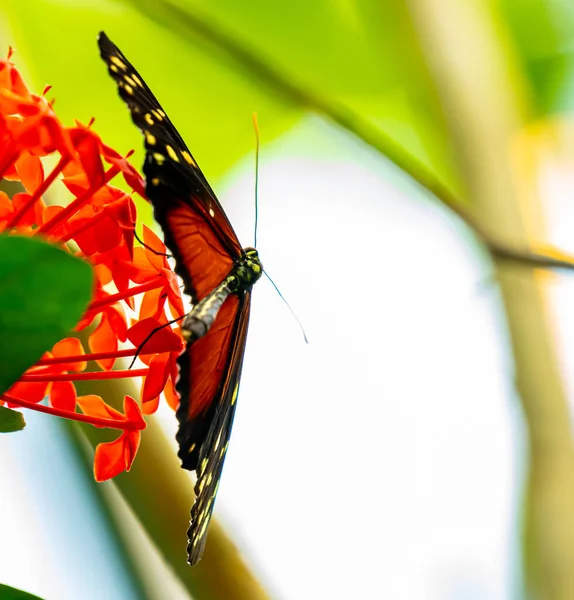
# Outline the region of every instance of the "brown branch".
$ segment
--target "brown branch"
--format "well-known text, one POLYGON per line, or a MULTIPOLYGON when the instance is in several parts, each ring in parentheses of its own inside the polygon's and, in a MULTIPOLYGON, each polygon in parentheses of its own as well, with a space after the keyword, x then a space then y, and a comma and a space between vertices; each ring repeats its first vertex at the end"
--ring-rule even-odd
MULTIPOLYGON (((525 83, 516 67, 512 46, 500 24, 497 4, 454 0, 408 0, 407 5, 425 50, 425 56, 447 112, 452 139, 457 148, 461 173, 477 213, 500 237, 528 247, 530 231, 526 226, 530 214, 538 214, 541 200, 534 185, 535 172, 513 145, 516 133, 524 128, 525 83)), ((528 270, 510 273, 498 267, 496 273, 507 322, 514 360, 514 376, 523 411, 527 440, 527 471, 521 515, 524 535, 525 574, 527 583, 526 597, 552 600, 569 600, 574 598, 574 451, 567 392, 562 377, 555 330, 555 317, 550 314, 543 280, 528 270)), ((510 260, 523 259, 511 249, 504 257, 510 260)))
POLYGON ((490 252, 493 258, 523 266, 532 268, 565 270, 569 271, 574 269, 574 258, 564 255, 560 257, 555 257, 550 254, 538 253, 534 253, 527 250, 521 250, 500 244, 491 244, 483 240, 490 252))

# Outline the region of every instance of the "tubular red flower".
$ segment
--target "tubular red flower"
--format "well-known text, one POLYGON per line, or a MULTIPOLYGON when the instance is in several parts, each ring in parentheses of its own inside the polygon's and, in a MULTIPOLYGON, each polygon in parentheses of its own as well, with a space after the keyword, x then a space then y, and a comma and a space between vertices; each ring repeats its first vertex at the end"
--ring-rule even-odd
POLYGON ((102 427, 116 428, 123 432, 114 442, 99 445, 95 451, 94 472, 96 480, 102 481, 130 468, 138 448, 145 422, 138 404, 130 396, 125 396, 123 413, 110 406, 99 395, 77 396, 74 381, 142 377, 142 411, 148 415, 156 410, 161 392, 165 389, 168 403, 175 408, 174 380, 176 373, 175 361, 184 345, 178 327, 172 329, 168 322, 183 315, 183 305, 176 278, 165 255, 165 246, 149 228, 143 226, 144 247, 134 247, 136 210, 131 194, 136 193, 145 198, 145 181, 124 156, 103 143, 91 127, 79 123, 67 128, 58 119, 49 100, 29 91, 17 69, 9 59, 0 61, 0 178, 21 182, 23 189, 11 197, 0 191, 0 230, 16 234, 42 236, 92 264, 96 278, 91 304, 74 330, 78 333, 92 326, 87 337, 88 353, 78 337, 68 337, 57 343, 0 398, 0 405, 17 406, 102 427), (42 196, 56 188, 70 199, 66 205, 47 205, 42 196), (145 368, 127 369, 116 368, 117 359, 141 356, 145 368), (131 191, 127 192, 110 183, 120 174, 131 191), (91 360, 100 370, 88 370, 91 360))

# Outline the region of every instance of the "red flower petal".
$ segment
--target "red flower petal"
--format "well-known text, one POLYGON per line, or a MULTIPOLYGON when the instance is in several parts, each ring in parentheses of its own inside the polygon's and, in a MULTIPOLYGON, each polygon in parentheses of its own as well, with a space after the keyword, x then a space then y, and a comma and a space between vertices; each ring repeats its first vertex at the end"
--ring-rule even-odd
POLYGON ((124 420, 124 415, 120 412, 106 404, 100 396, 91 394, 77 397, 76 401, 83 413, 94 417, 119 420, 124 420))
POLYGON ((128 186, 131 188, 143 198, 147 200, 145 192, 145 180, 129 162, 127 159, 105 144, 102 144, 102 151, 106 161, 118 167, 121 171, 128 186))
POLYGON ((158 276, 158 270, 150 263, 147 250, 141 247, 136 247, 134 250, 134 255, 132 269, 134 270, 130 274, 130 279, 135 283, 142 284, 154 279, 158 276))
POLYGON ((142 409, 145 414, 152 414, 157 410, 159 403, 159 397, 166 385, 170 373, 169 364, 170 355, 166 353, 153 356, 149 364, 149 371, 145 378, 144 384, 142 388, 142 409))
MULTIPOLYGON (((89 336, 89 345, 91 352, 95 353, 108 352, 115 352, 118 348, 118 340, 123 341, 126 339, 126 333, 127 327, 123 313, 118 310, 114 305, 106 308, 105 312, 102 313, 101 320, 95 331, 89 336)), ((97 361, 101 368, 106 371, 111 370, 115 362, 115 358, 111 358, 101 359, 97 361)))
POLYGON ((130 396, 126 395, 124 398, 124 412, 127 419, 141 430, 146 428, 146 423, 141 410, 137 402, 130 396))
POLYGON ((31 154, 28 152, 23 152, 17 160, 15 164, 20 180, 28 192, 32 193, 41 185, 44 180, 44 170, 40 158, 31 154))
POLYGON ((50 403, 55 408, 71 412, 75 412, 76 402, 76 391, 72 382, 66 381, 57 381, 52 384, 50 395, 50 403))
POLYGON ((143 224, 143 239, 145 246, 147 257, 151 265, 159 271, 168 266, 166 254, 167 250, 164 244, 154 232, 150 228, 143 224))
POLYGON ((141 438, 141 431, 127 431, 124 435, 124 452, 125 470, 128 471, 130 470, 138 450, 140 444, 141 438))
POLYGON ((165 290, 167 293, 170 306, 175 317, 179 317, 185 314, 182 297, 178 280, 174 272, 168 269, 164 269, 163 272, 166 283, 165 290))
MULTIPOLYGON (((29 209, 25 211, 19 220, 19 225, 24 226, 30 226, 37 223, 35 207, 33 204, 29 209)), ((14 208, 14 212, 16 212, 21 208, 25 206, 32 196, 26 193, 16 193, 12 198, 12 203, 14 208)))
MULTIPOLYGON (((89 346, 92 353, 115 352, 118 348, 118 343, 112 326, 108 317, 108 313, 103 313, 99 324, 94 332, 89 336, 89 346)), ((108 371, 112 369, 115 361, 115 357, 97 360, 98 364, 103 370, 108 371)))
MULTIPOLYGON (((83 347, 79 339, 71 337, 62 340, 53 346, 52 353, 53 357, 66 357, 83 355, 84 351, 83 347)), ((86 360, 81 362, 62 363, 57 366, 64 371, 74 371, 78 372, 86 370, 87 364, 86 360)))
POLYGON ((144 293, 141 304, 139 314, 139 319, 142 320, 147 318, 151 318, 158 321, 164 310, 164 307, 167 296, 162 288, 156 288, 144 293))
MULTIPOLYGON (((43 400, 47 394, 48 382, 17 382, 6 392, 11 396, 31 402, 39 402, 43 400)), ((12 406, 9 403, 8 406, 12 406)))
POLYGON ((104 168, 100 156, 100 148, 101 142, 98 136, 92 131, 82 127, 70 129, 70 136, 73 144, 76 149, 83 168, 92 186, 96 188, 101 186, 104 181, 104 168))
POLYGON ((141 439, 141 435, 140 431, 125 431, 119 438, 112 442, 99 444, 96 448, 94 459, 94 476, 97 482, 102 482, 114 477, 124 471, 129 471, 135 457, 141 439))
POLYGON ((127 337, 135 347, 139 348, 141 354, 149 353, 154 354, 164 352, 180 352, 183 348, 183 340, 168 326, 162 327, 153 333, 150 339, 145 342, 145 346, 141 347, 148 336, 157 328, 162 324, 159 321, 151 318, 147 318, 136 323, 127 330, 127 337))
POLYGON ((13 206, 12 202, 6 193, 0 190, 0 219, 5 218, 12 214, 13 210, 13 206))
POLYGON ((170 378, 167 383, 164 389, 164 395, 166 400, 168 404, 172 409, 172 410, 176 411, 178 407, 180 402, 180 398, 175 389, 172 378, 170 378))

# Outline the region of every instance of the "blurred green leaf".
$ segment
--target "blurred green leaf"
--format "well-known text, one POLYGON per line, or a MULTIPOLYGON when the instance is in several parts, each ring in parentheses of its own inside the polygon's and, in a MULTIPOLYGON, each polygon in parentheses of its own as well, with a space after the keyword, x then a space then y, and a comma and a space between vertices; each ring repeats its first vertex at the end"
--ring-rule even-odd
POLYGON ((91 297, 93 276, 92 269, 87 263, 72 256, 61 249, 35 238, 0 235, 0 332, 0 393, 9 388, 29 366, 35 363, 47 349, 66 335, 79 320, 91 297))
POLYGON ((16 48, 26 57, 36 76, 38 88, 46 82, 55 85, 51 95, 58 97, 57 110, 67 123, 76 117, 84 121, 96 115, 96 127, 109 143, 121 151, 136 148, 135 165, 141 164, 143 154, 141 138, 118 97, 97 52, 95 40, 99 28, 104 30, 138 69, 165 108, 210 179, 224 173, 242 157, 252 152, 255 145, 250 113, 257 110, 263 139, 266 143, 294 126, 310 109, 302 97, 298 102, 268 81, 263 80, 235 53, 227 51, 221 41, 224 37, 254 55, 296 87, 347 107, 376 130, 380 130, 405 152, 413 156, 445 184, 456 189, 458 179, 442 113, 404 2, 393 0, 382 4, 374 0, 358 0, 335 5, 325 0, 275 5, 258 0, 240 4, 224 0, 208 2, 175 2, 157 1, 62 4, 39 0, 11 0, 5 9, 14 32, 16 48), (52 36, 55 27, 65 29, 67 36, 52 36))
POLYGON ((524 66, 524 70, 531 84, 533 104, 537 116, 543 116, 550 113, 573 110, 574 104, 574 3, 558 0, 530 0, 526 2, 519 0, 503 0, 502 7, 504 16, 513 35, 519 57, 524 66))
POLYGON ((37 92, 48 82, 54 86, 48 97, 57 98, 56 111, 67 125, 78 119, 85 123, 95 116, 95 127, 108 143, 122 153, 134 148, 136 153, 132 161, 139 168, 143 163, 143 144, 141 135, 133 124, 99 55, 96 40, 99 31, 104 30, 134 64, 156 95, 187 142, 209 179, 224 173, 244 155, 254 153, 255 141, 251 116, 257 110, 266 141, 272 139, 293 125, 300 116, 300 111, 290 110, 273 98, 267 98, 234 67, 221 65, 218 58, 211 57, 198 47, 195 40, 186 40, 158 26, 127 3, 111 2, 54 3, 46 0, 19 0, 2 5, 13 32, 12 42, 18 51, 15 60, 22 57, 33 77, 37 92), (66 30, 66 36, 53 36, 54 29, 66 30))
POLYGON ((0 406, 0 432, 4 433, 20 431, 24 429, 26 425, 25 419, 20 412, 0 406))
POLYGON ((0 600, 43 600, 38 596, 34 595, 2 584, 0 584, 0 600))
MULTIPOLYGON (((446 183, 453 184, 456 179, 446 135, 445 121, 423 58, 420 43, 413 29, 407 4, 398 0, 393 0, 382 3, 376 0, 358 0, 334 4, 329 0, 316 0, 311 3, 284 3, 280 5, 257 0, 241 4, 232 0, 175 2, 171 0, 149 1, 136 3, 140 10, 156 21, 164 22, 161 12, 167 13, 175 6, 184 6, 189 18, 201 18, 239 43, 303 90, 319 93, 327 100, 343 104, 389 137, 446 183)), ((179 27, 189 37, 189 23, 181 18, 179 27)), ((277 90, 262 87, 262 91, 276 95, 277 90)), ((247 77, 257 82, 256 74, 246 72, 247 77)), ((171 18, 168 25, 178 32, 171 18)))

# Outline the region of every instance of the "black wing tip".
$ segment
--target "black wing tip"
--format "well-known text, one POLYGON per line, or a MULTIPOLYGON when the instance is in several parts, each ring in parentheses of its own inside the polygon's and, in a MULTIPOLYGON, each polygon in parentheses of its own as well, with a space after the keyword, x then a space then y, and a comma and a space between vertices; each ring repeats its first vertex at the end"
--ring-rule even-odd
POLYGON ((203 554, 203 550, 201 554, 200 554, 195 551, 192 553, 188 548, 188 555, 187 560, 189 567, 193 567, 198 564, 201 560, 203 554))
POLYGON ((99 31, 97 39, 98 45, 102 56, 109 56, 118 53, 118 48, 110 39, 104 31, 99 31))
POLYGON ((112 44, 111 40, 109 38, 103 30, 101 30, 98 34, 97 38, 98 44, 101 47, 106 46, 112 44))

